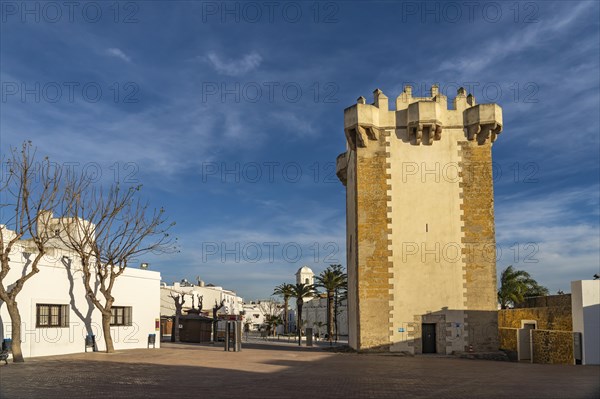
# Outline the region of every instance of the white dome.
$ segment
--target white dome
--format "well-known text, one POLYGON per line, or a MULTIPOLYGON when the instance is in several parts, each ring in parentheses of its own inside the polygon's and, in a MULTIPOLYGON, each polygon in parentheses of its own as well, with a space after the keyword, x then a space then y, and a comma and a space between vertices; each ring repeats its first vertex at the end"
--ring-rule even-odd
POLYGON ((307 266, 302 266, 297 272, 297 274, 304 273, 309 273, 314 274, 312 270, 307 266))

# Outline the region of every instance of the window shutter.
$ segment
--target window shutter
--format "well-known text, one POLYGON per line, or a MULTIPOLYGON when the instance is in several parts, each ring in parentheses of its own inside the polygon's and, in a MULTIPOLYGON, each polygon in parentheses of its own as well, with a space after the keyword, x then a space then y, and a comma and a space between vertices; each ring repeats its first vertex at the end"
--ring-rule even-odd
POLYGON ((62 305, 61 310, 61 326, 64 327, 68 327, 69 325, 69 316, 70 310, 69 305, 62 305))

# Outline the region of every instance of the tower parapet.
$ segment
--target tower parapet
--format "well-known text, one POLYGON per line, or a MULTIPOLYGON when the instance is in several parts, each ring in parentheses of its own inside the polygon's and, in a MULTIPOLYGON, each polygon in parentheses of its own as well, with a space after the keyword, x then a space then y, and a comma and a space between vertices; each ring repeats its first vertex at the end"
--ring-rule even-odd
POLYGON ((367 104, 364 97, 359 97, 356 104, 344 110, 344 128, 349 147, 353 149, 357 147, 367 147, 370 141, 376 141, 382 129, 407 129, 411 145, 432 145, 435 141, 439 141, 445 127, 464 128, 466 140, 477 140, 480 145, 488 140, 495 141, 496 137, 502 130, 502 109, 496 104, 476 104, 473 94, 467 95, 464 88, 458 89, 456 97, 450 109, 447 104, 447 97, 440 93, 437 85, 432 86, 430 96, 426 97, 412 97, 412 87, 407 85, 402 92, 396 99, 396 110, 389 110, 388 98, 379 88, 374 91, 374 100, 373 104, 367 104))

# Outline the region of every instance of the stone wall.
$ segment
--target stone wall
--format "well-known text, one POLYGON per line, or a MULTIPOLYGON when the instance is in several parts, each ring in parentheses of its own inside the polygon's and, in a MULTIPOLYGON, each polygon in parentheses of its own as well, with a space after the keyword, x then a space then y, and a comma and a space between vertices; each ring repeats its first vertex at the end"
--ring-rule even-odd
POLYGON ((526 298, 523 302, 515 304, 514 308, 523 308, 546 307, 558 307, 571 308, 571 294, 564 294, 560 295, 555 295, 541 296, 526 298))
POLYGON ((498 311, 498 324, 500 328, 522 328, 521 320, 535 320, 537 323, 537 329, 548 330, 553 330, 572 331, 572 316, 570 302, 568 306, 510 309, 505 309, 498 311))
POLYGON ((498 328, 499 345, 499 349, 505 351, 511 361, 516 361, 518 357, 518 329, 514 328, 498 328))
POLYGON ((517 351, 518 349, 517 342, 518 328, 499 328, 499 345, 500 349, 510 351, 517 351))
POLYGON ((532 362, 546 364, 574 364, 573 335, 572 331, 561 331, 539 330, 532 330, 532 362))
MULTIPOLYGON (((462 205, 463 237, 462 241, 463 247, 465 298, 465 308, 469 310, 486 311, 496 310, 496 269, 494 207, 492 170, 491 143, 487 142, 483 144, 472 141, 464 141, 459 143, 461 158, 461 173, 462 205)), ((470 312, 466 321, 470 332, 492 330, 497 324, 497 317, 494 312, 470 312)), ((493 330, 490 334, 483 333, 470 334, 468 342, 477 351, 493 351, 498 349, 497 334, 493 330)))
POLYGON ((386 156, 385 135, 378 135, 376 140, 369 141, 368 147, 359 147, 357 151, 356 170, 357 249, 358 315, 359 341, 358 350, 383 350, 389 348, 389 307, 390 303, 389 280, 389 262, 387 214, 387 197, 386 156))

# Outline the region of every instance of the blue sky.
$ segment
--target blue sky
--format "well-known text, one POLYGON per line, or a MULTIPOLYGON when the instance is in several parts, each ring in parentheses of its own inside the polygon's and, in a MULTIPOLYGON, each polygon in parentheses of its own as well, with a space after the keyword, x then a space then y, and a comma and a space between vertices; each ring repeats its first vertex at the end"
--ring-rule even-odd
POLYGON ((62 2, 0 2, 0 77, 2 84, 0 131, 2 152, 28 138, 55 161, 97 174, 100 182, 144 183, 144 196, 156 207, 164 206, 177 225, 174 231, 181 243, 181 253, 146 258, 167 282, 196 277, 232 289, 248 299, 268 296, 276 284, 293 280, 293 273, 305 263, 318 273, 329 263, 345 263, 345 189, 334 176, 334 158, 344 150, 343 109, 378 88, 394 99, 410 81, 419 95, 438 82, 442 92, 453 98, 459 85, 469 88, 479 102, 497 102, 503 107, 504 129, 494 147, 496 232, 499 249, 498 271, 510 264, 526 270, 552 291, 570 290, 570 280, 589 278, 599 271, 599 5, 596 1, 478 2, 476 7, 460 2, 204 2, 166 1, 80 2, 70 8, 62 2))

